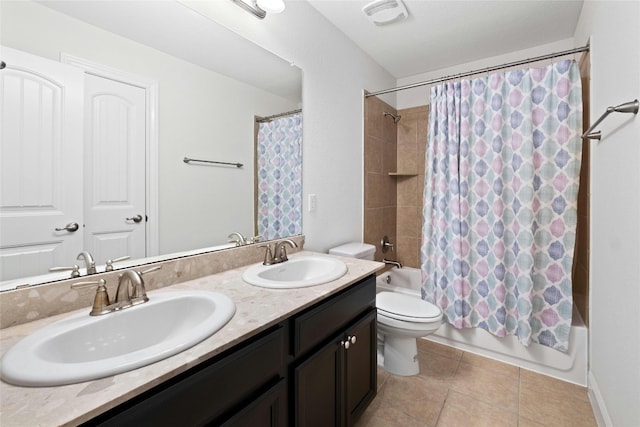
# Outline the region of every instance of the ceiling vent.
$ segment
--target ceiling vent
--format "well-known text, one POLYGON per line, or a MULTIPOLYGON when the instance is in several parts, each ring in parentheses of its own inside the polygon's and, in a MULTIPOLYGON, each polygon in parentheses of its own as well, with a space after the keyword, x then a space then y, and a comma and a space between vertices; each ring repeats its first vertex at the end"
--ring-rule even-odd
POLYGON ((378 26, 386 25, 408 18, 408 13, 404 3, 400 0, 376 0, 363 7, 363 12, 371 22, 378 26))

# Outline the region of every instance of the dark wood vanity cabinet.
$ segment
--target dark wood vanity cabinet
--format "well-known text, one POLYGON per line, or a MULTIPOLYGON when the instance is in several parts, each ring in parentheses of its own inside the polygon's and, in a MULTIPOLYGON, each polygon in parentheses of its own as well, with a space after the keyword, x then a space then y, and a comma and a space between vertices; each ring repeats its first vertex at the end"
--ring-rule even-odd
POLYGON ((294 425, 302 427, 317 426, 351 426, 376 395, 377 383, 377 368, 376 353, 377 339, 375 297, 375 278, 368 278, 355 285, 335 298, 330 299, 293 319, 294 343, 295 352, 302 353, 316 343, 315 348, 297 357, 292 370, 293 415, 294 425))
POLYGON ((290 425, 305 426, 349 426, 364 410, 375 396, 377 387, 376 342, 375 276, 372 275, 236 346, 83 424, 94 426, 198 426, 284 427, 290 425))
POLYGON ((377 373, 375 356, 376 338, 376 312, 374 308, 346 330, 333 338, 323 347, 314 353, 294 368, 294 415, 295 425, 300 427, 323 426, 351 426, 375 396, 377 385, 376 377, 377 373))
POLYGON ((87 426, 155 426, 189 426, 220 425, 235 418, 234 425, 259 426, 286 426, 288 417, 286 393, 285 369, 288 350, 288 330, 285 322, 165 382, 86 423, 87 426), (261 417, 264 422, 257 424, 246 423, 261 417), (271 415, 272 408, 276 414, 271 415))

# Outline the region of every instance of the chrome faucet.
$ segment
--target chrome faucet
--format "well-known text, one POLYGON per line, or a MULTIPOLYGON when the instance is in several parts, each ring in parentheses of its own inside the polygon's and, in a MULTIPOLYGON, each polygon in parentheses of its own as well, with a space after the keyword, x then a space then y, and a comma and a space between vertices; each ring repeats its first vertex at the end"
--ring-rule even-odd
POLYGON ((273 253, 271 247, 267 242, 267 244, 258 246, 259 247, 266 247, 264 262, 263 260, 263 265, 267 266, 269 265, 281 263, 287 261, 288 259, 286 251, 286 245, 288 245, 292 248, 297 248, 298 246, 295 242, 289 239, 285 239, 275 243, 273 253))
POLYGON ((121 302, 127 303, 128 301, 129 306, 143 303, 148 301, 149 299, 146 293, 145 285, 142 276, 148 273, 156 271, 163 267, 159 265, 143 271, 138 271, 128 270, 119 275, 118 286, 116 292, 116 303, 121 302), (120 296, 121 288, 124 283, 124 289, 128 298, 124 301, 120 301, 120 296))
POLYGON ((83 251, 77 256, 76 260, 84 260, 86 267, 87 271, 87 275, 96 274, 97 272, 94 259, 93 258, 91 254, 87 251, 83 251))
POLYGON ((393 265, 400 269, 401 268, 403 268, 402 264, 400 262, 391 260, 387 260, 386 258, 383 258, 382 262, 389 265, 393 265))
POLYGON ((228 236, 229 241, 229 243, 235 243, 237 247, 242 246, 247 244, 247 240, 241 233, 237 232, 234 232, 228 235, 228 236), (232 239, 233 238, 235 235, 235 239, 232 239))
POLYGON ((122 303, 125 305, 133 305, 143 303, 148 301, 144 284, 141 274, 138 271, 128 270, 119 275, 118 286, 116 292, 115 303, 122 303), (124 299, 122 296, 122 291, 124 291, 124 299))
POLYGON ((94 281, 78 282, 71 285, 72 288, 81 288, 91 286, 97 286, 97 290, 90 315, 95 316, 102 315, 125 309, 135 305, 141 304, 149 300, 142 277, 143 275, 162 268, 162 266, 157 266, 141 272, 132 270, 128 270, 119 275, 118 284, 116 291, 115 300, 111 302, 107 291, 105 278, 94 281))
POLYGON ((274 257, 273 259, 274 263, 278 263, 285 262, 288 260, 285 243, 292 248, 296 248, 299 246, 295 242, 289 239, 286 239, 276 243, 273 255, 274 257))

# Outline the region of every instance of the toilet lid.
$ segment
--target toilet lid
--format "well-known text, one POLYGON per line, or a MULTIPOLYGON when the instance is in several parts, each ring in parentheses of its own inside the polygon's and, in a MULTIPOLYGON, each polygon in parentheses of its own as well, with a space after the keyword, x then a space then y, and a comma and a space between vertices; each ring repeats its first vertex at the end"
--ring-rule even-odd
POLYGON ((417 322, 426 322, 435 320, 441 318, 442 312, 437 306, 421 299, 400 293, 388 292, 379 292, 376 297, 376 305, 378 310, 386 316, 402 320, 417 322))

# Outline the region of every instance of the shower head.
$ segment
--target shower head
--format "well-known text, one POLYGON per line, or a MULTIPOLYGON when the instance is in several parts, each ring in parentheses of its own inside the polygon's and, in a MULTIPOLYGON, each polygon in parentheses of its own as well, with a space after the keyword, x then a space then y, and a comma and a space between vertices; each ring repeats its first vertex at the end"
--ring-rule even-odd
POLYGON ((394 123, 396 123, 396 124, 400 121, 401 117, 401 115, 395 115, 391 113, 385 111, 384 113, 383 111, 383 116, 389 116, 393 118, 394 123))

